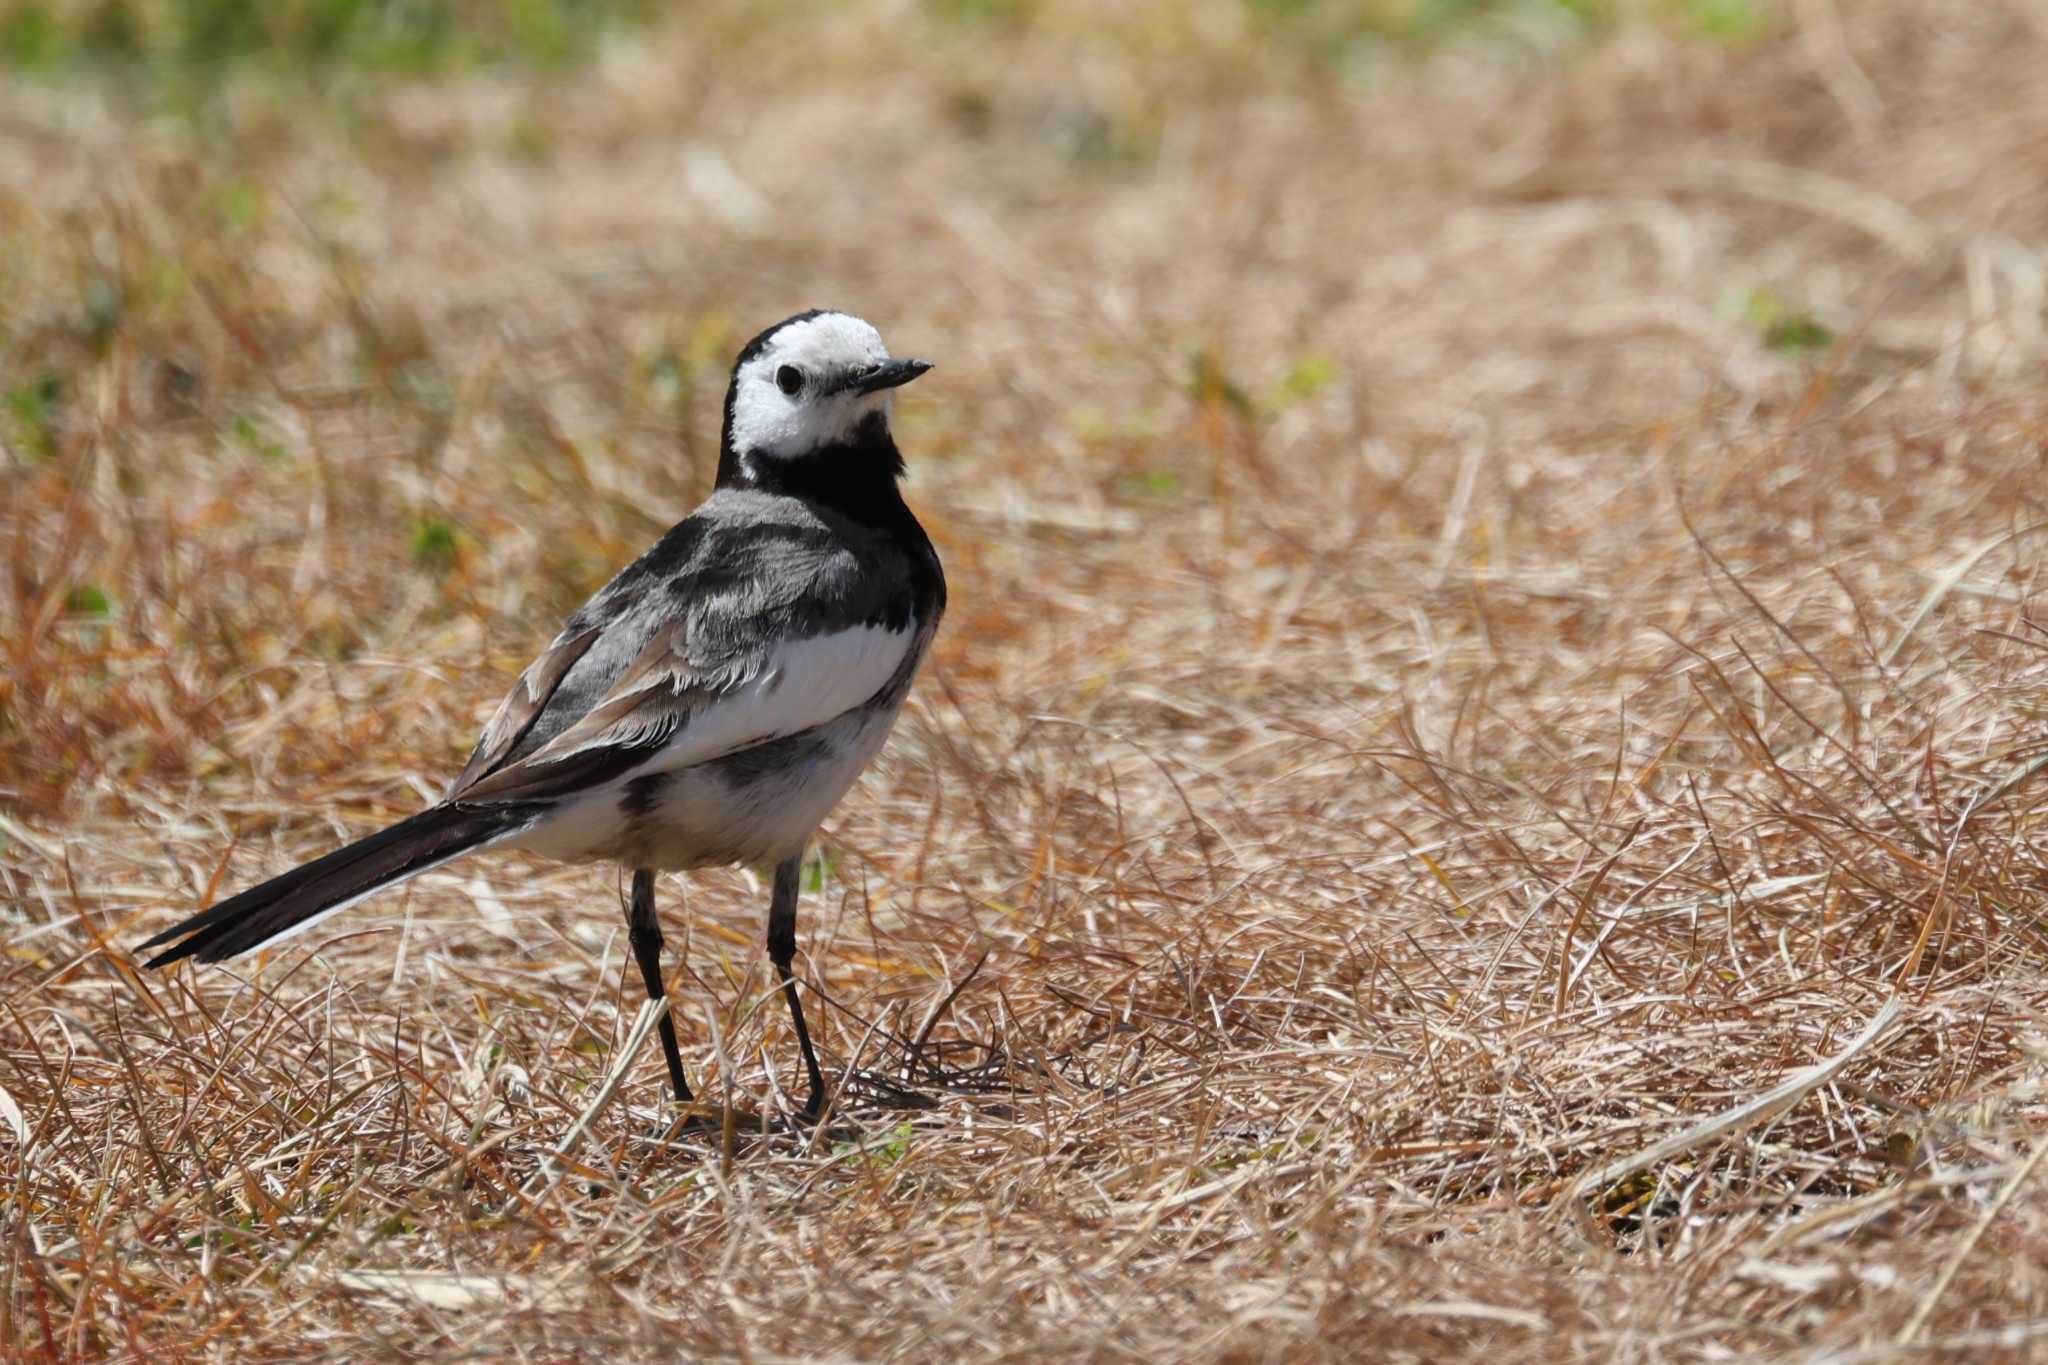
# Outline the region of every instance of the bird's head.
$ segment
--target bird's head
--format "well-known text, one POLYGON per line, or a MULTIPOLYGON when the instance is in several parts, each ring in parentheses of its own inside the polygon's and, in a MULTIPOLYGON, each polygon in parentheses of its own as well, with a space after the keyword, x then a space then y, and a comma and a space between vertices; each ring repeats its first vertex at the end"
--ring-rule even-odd
POLYGON ((764 466, 845 452, 885 453, 894 473, 896 457, 888 426, 891 391, 931 369, 930 361, 890 358, 877 330, 859 317, 831 311, 811 311, 780 322, 749 341, 737 358, 726 400, 720 482, 743 473, 763 474, 764 466))

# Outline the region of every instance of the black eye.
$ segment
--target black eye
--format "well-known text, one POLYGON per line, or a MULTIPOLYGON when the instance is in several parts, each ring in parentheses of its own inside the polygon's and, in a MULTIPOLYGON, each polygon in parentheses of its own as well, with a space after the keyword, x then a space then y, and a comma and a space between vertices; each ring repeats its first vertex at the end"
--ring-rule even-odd
POLYGON ((778 387, 785 395, 794 396, 803 388, 805 377, 802 371, 792 365, 783 365, 776 371, 776 382, 778 387))

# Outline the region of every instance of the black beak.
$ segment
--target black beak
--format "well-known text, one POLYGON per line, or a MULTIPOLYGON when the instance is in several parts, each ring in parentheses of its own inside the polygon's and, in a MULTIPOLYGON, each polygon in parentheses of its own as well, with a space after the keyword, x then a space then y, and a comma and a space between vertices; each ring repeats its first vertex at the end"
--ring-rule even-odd
POLYGON ((849 377, 842 387, 847 391, 864 395, 907 384, 932 368, 932 362, 920 359, 905 358, 887 360, 849 377))

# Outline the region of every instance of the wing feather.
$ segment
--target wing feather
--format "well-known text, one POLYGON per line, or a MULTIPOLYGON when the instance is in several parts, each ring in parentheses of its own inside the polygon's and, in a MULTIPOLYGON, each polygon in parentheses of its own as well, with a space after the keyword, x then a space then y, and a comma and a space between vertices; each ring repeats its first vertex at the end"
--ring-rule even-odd
POLYGON ((493 713, 461 774, 456 779, 448 796, 451 800, 462 796, 519 743, 543 712, 568 672, 598 639, 602 627, 592 626, 579 630, 566 629, 524 671, 493 713))
POLYGON ((526 757, 482 779, 465 793, 464 800, 525 800, 551 796, 619 778, 688 767, 826 723, 872 699, 897 677, 915 646, 913 630, 858 626, 841 631, 775 643, 710 668, 690 664, 672 639, 657 638, 604 698, 579 720, 526 757))
POLYGON ((879 532, 834 518, 786 497, 722 489, 579 609, 543 655, 526 670, 494 714, 449 798, 466 804, 551 798, 589 789, 638 772, 674 770, 826 723, 907 677, 937 615, 920 626, 913 610, 912 565, 902 551, 879 532))

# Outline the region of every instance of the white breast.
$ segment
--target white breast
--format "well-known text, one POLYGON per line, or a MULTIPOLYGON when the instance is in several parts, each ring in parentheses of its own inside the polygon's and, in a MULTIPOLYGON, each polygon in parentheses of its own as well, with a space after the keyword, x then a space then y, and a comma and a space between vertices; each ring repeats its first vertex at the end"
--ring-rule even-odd
POLYGON ((907 627, 900 632, 864 627, 787 642, 774 648, 763 671, 692 715, 670 743, 633 770, 631 776, 667 772, 698 765, 765 740, 791 735, 830 722, 877 696, 898 673, 914 643, 914 631, 907 627))

